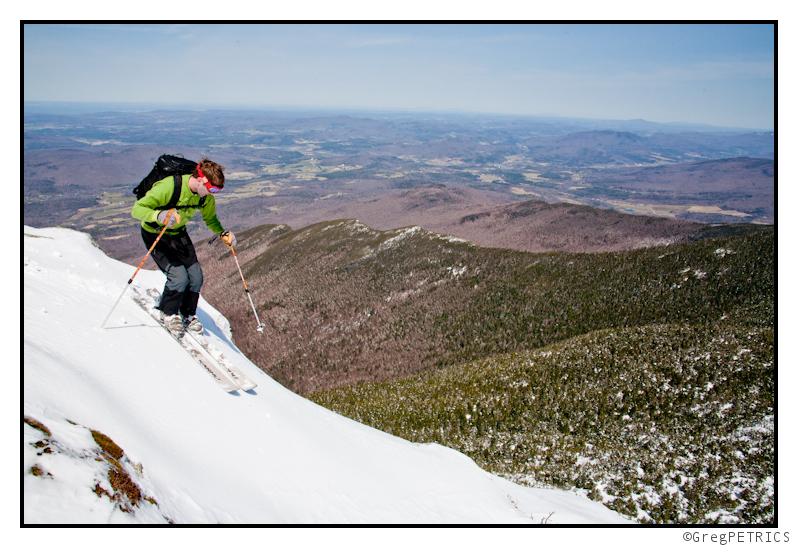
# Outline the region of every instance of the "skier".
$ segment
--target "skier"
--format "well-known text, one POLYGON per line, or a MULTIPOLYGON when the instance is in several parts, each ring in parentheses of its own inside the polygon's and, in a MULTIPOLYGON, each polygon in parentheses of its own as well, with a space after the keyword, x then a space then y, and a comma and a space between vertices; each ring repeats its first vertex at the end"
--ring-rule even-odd
POLYGON ((133 217, 142 221, 141 234, 146 247, 150 248, 165 225, 166 229, 151 255, 160 270, 166 274, 167 279, 158 308, 165 326, 178 337, 182 336, 185 328, 201 336, 203 328, 196 316, 196 312, 203 275, 194 247, 185 226, 199 208, 207 227, 220 237, 224 243, 232 247, 236 245, 236 238, 232 232, 224 230, 216 215, 215 194, 222 190, 224 183, 223 167, 203 157, 191 174, 182 175, 179 198, 173 209, 162 209, 170 202, 178 183, 170 176, 154 183, 149 191, 134 204, 131 213, 133 217))

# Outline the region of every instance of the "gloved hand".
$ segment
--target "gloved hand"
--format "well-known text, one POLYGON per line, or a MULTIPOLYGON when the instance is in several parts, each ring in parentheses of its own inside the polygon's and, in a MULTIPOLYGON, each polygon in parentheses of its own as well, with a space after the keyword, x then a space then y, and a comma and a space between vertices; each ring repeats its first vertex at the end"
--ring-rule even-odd
POLYGON ((167 211, 166 210, 162 211, 157 215, 157 219, 160 224, 166 224, 169 229, 173 227, 180 222, 180 214, 174 209, 167 211), (166 219, 170 211, 172 214, 168 221, 166 219))
POLYGON ((234 247, 237 243, 236 237, 233 233, 229 231, 221 232, 221 240, 229 246, 234 247))

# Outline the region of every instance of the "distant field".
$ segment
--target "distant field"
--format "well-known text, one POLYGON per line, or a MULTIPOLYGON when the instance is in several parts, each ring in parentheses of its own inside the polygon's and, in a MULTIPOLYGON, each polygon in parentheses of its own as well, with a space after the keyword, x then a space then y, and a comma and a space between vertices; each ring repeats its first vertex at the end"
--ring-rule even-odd
POLYGON ((723 209, 717 206, 685 205, 647 204, 611 201, 607 203, 613 204, 616 210, 634 213, 642 215, 653 215, 661 217, 667 217, 675 219, 683 217, 687 213, 711 214, 732 217, 726 222, 731 222, 735 218, 752 218, 751 214, 733 210, 723 209))

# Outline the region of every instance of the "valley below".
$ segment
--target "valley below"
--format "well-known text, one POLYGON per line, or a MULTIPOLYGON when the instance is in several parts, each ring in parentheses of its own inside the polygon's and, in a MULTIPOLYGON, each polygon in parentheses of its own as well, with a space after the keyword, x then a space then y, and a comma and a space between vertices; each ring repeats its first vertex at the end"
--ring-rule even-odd
POLYGON ((524 485, 575 490, 641 523, 772 523, 775 518, 775 153, 773 132, 691 131, 639 121, 489 118, 481 116, 160 111, 148 113, 32 114, 24 116, 24 224, 69 227, 88 233, 107 255, 136 266, 146 252, 131 212, 132 191, 161 153, 180 153, 192 159, 207 156, 227 167, 227 182, 216 203, 220 222, 238 237, 236 253, 265 333, 259 333, 233 256, 223 244, 205 245, 212 235, 197 215, 189 229, 204 271, 203 297, 229 319, 236 347, 278 383, 338 413, 412 441, 440 443, 463 452, 483 468, 524 485))

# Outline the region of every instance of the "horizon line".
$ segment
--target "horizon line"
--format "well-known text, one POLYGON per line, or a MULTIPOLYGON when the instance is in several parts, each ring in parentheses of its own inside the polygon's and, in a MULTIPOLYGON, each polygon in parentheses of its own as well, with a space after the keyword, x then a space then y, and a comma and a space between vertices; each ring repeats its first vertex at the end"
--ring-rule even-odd
MULTIPOLYGON (((394 114, 441 115, 478 116, 502 118, 582 120, 613 122, 640 122, 648 124, 671 126, 692 126, 731 131, 775 132, 774 128, 757 128, 734 126, 722 126, 700 122, 690 122, 680 121, 660 122, 639 118, 631 118, 627 119, 573 116, 551 113, 521 114, 475 111, 460 109, 440 109, 377 107, 312 106, 248 104, 236 103, 193 103, 146 101, 83 101, 55 100, 31 100, 23 99, 23 116, 26 105, 35 106, 58 105, 63 108, 71 105, 88 107, 105 105, 119 107, 127 106, 132 111, 182 110, 191 111, 239 111, 248 110, 264 112, 274 111, 281 112, 314 112, 318 111, 331 112, 375 113, 394 114)), ((85 108, 82 113, 94 113, 103 111, 85 108)), ((42 112, 54 114, 65 114, 61 112, 42 112)))

